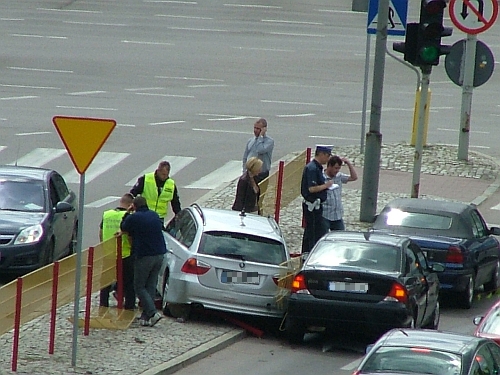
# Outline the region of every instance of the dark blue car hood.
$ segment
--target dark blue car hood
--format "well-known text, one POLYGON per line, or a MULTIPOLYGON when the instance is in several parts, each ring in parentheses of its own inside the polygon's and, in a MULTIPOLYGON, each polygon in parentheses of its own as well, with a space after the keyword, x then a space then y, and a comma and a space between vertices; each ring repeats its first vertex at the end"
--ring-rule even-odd
POLYGON ((34 225, 42 223, 48 214, 43 212, 28 212, 8 211, 4 211, 0 210, 0 234, 16 233, 23 229, 28 227, 34 225))

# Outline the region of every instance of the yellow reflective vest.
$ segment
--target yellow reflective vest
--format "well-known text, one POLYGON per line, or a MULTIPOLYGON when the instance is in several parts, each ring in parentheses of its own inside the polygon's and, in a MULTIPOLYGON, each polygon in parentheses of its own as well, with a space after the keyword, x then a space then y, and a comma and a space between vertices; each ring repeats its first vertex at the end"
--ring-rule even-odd
MULTIPOLYGON (((102 235, 103 241, 105 241, 115 236, 113 235, 119 231, 120 231, 120 224, 122 219, 126 212, 126 210, 112 209, 113 210, 108 210, 103 213, 102 224, 102 235)), ((122 237, 122 258, 130 257, 131 251, 131 246, 128 234, 127 236, 125 233, 122 237)))
POLYGON ((166 180, 162 190, 158 196, 158 188, 156 184, 155 176, 154 172, 145 174, 144 185, 143 193, 141 194, 146 200, 149 209, 154 210, 158 214, 161 219, 164 219, 167 213, 168 207, 168 203, 173 199, 175 187, 175 183, 173 179, 169 178, 166 180))

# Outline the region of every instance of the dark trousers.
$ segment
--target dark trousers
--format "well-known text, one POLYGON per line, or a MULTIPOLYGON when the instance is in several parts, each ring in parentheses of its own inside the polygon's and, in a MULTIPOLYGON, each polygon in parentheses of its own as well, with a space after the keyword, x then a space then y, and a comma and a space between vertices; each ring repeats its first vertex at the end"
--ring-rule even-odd
POLYGON ((270 172, 269 171, 265 171, 260 173, 256 176, 255 175, 255 180, 257 184, 259 183, 269 176, 270 172))
POLYGON ((345 225, 343 221, 343 219, 335 220, 331 220, 325 219, 327 227, 332 231, 340 230, 341 231, 345 230, 345 225))
POLYGON ((316 243, 323 235, 327 233, 328 229, 326 225, 325 226, 325 221, 322 215, 322 208, 311 211, 308 210, 307 205, 303 202, 302 208, 305 225, 303 236, 302 245, 302 253, 310 252, 316 243))
MULTIPOLYGON (((123 292, 125 300, 124 309, 132 310, 135 309, 136 296, 134 289, 134 262, 132 256, 127 257, 122 259, 123 275, 123 292)), ((100 306, 109 307, 109 294, 113 288, 114 284, 104 288, 100 292, 100 306)))

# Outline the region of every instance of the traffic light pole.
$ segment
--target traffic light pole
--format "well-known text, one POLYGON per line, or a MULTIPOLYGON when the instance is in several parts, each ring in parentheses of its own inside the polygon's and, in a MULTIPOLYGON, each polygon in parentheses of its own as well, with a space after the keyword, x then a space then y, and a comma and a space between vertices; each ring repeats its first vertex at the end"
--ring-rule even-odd
POLYGON ((465 50, 463 56, 462 67, 461 72, 463 72, 462 91, 462 97, 461 112, 459 138, 458 155, 458 160, 468 160, 469 139, 472 103, 473 88, 475 67, 477 35, 467 34, 467 39, 465 45, 465 50))
POLYGON ((425 116, 427 104, 430 75, 432 67, 431 65, 421 66, 422 73, 422 77, 420 85, 420 104, 418 108, 417 135, 415 143, 414 160, 412 183, 411 198, 418 198, 419 194, 420 180, 420 175, 422 162, 425 124, 425 116))
POLYGON ((373 74, 372 93, 370 119, 370 128, 366 135, 366 143, 363 174, 361 202, 360 207, 360 221, 367 222, 373 222, 377 209, 378 187, 379 183, 380 163, 382 136, 380 129, 383 89, 385 66, 385 55, 387 40, 387 32, 389 8, 389 0, 379 0, 378 9, 377 28, 373 74))

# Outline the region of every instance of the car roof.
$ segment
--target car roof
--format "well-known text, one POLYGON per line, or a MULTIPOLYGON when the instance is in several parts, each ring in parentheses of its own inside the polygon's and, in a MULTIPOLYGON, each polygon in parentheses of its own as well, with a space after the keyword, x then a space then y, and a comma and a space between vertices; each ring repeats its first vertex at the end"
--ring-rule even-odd
POLYGON ((195 213, 195 217, 202 223, 204 232, 213 231, 221 231, 242 233, 255 235, 264 237, 274 239, 280 242, 284 242, 281 230, 275 220, 271 217, 266 217, 255 214, 246 213, 245 216, 240 216, 240 212, 231 210, 209 208, 201 207, 196 204, 194 204, 189 207, 191 211, 195 213))
POLYGON ((457 353, 463 353, 476 347, 483 342, 491 342, 487 339, 453 332, 429 330, 425 329, 393 329, 385 334, 376 345, 387 346, 416 347, 423 347, 435 350, 457 353))
POLYGON ((48 174, 52 173, 52 170, 43 168, 31 167, 20 166, 10 165, 0 165, 0 177, 5 178, 15 178, 29 180, 44 180, 48 174))
POLYGON ((395 235, 386 233, 369 231, 364 232, 358 231, 331 231, 323 237, 323 240, 328 241, 336 241, 340 240, 362 242, 367 242, 381 244, 391 246, 401 246, 402 243, 409 240, 409 237, 399 235, 395 235))
POLYGON ((396 198, 389 202, 385 207, 388 208, 397 208, 411 211, 433 213, 452 213, 458 215, 470 208, 471 205, 463 203, 450 201, 416 198, 396 198))

